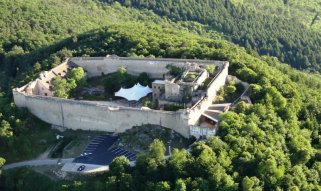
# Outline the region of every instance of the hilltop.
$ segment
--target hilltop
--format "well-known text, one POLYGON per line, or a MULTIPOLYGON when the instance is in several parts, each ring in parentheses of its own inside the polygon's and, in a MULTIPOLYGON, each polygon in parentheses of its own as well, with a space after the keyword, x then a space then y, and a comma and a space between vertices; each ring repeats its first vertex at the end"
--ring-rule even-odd
MULTIPOLYGON (((260 56, 254 52, 226 40, 235 38, 230 34, 242 33, 242 38, 253 33, 253 42, 262 42, 267 39, 279 39, 271 29, 276 26, 264 27, 274 21, 283 23, 276 31, 284 31, 284 44, 296 36, 295 43, 290 47, 293 55, 303 52, 303 44, 318 56, 321 48, 318 34, 298 25, 284 20, 276 21, 267 17, 264 25, 264 16, 250 16, 242 9, 237 9, 236 16, 226 12, 213 11, 222 22, 206 20, 206 12, 199 11, 201 24, 196 22, 197 18, 183 17, 189 12, 179 5, 169 13, 165 3, 159 6, 155 0, 150 6, 140 6, 161 11, 140 10, 114 3, 110 6, 99 1, 48 1, 40 0, 14 4, 9 1, 0 2, 7 7, 1 13, 1 33, 6 35, 1 41, 0 88, 0 140, 4 146, 0 148, 1 155, 10 162, 29 159, 36 156, 44 149, 35 138, 39 132, 49 131, 48 125, 36 120, 28 111, 19 109, 12 103, 11 89, 26 83, 38 77, 41 72, 61 63, 65 58, 73 56, 106 56, 106 54, 116 54, 120 56, 186 58, 225 60, 230 62, 230 73, 250 84, 253 106, 240 101, 234 110, 223 115, 220 121, 220 130, 218 136, 193 144, 189 153, 185 150, 175 150, 168 161, 164 161, 165 146, 159 141, 154 141, 146 154, 138 156, 136 168, 129 168, 127 159, 121 158, 112 163, 110 173, 92 177, 80 178, 76 177, 72 182, 60 180, 53 181, 28 169, 19 169, 15 171, 3 171, 0 179, 1 183, 0 188, 4 190, 120 190, 296 190, 320 190, 321 162, 321 142, 320 137, 321 109, 321 80, 320 75, 296 70, 282 63, 276 58, 268 56, 260 56), (219 24, 225 27, 224 23, 231 23, 233 27, 226 31, 226 38, 219 32, 209 32, 213 29, 218 29, 219 24), (41 6, 48 7, 58 13, 68 12, 63 20, 56 14, 45 14, 49 8, 40 9, 41 6), (242 23, 244 19, 234 20, 233 18, 242 14, 247 18, 251 18, 247 29, 242 23), (41 12, 39 28, 29 28, 41 12), (12 14, 10 19, 5 19, 5 14, 12 14), (183 18, 175 18, 174 13, 178 13, 183 18), (83 12, 90 7, 96 11, 83 12), (68 27, 76 32, 68 34, 68 27), (257 31, 252 28, 256 25, 260 26, 257 31), (40 180, 36 186, 33 178, 40 180), (260 37, 263 27, 266 33, 260 37), (79 8, 78 12, 67 9, 79 8), (241 31, 236 27, 245 27, 241 31), (53 26, 48 28, 45 23, 53 26), (238 20, 241 25, 235 25, 238 20)), ((290 53, 271 44, 269 51, 290 56, 290 53)), ((318 68, 317 61, 311 68, 318 68)), ((226 3, 222 8, 234 5, 226 3)), ((189 7, 198 8, 191 3, 189 7)))

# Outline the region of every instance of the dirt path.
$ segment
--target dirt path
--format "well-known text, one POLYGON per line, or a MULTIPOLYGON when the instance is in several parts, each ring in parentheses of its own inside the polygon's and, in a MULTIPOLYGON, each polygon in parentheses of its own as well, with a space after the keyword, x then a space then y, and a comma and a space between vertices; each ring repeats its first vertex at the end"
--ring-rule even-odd
POLYGON ((51 151, 54 147, 55 146, 52 146, 48 148, 45 152, 40 154, 36 159, 36 160, 40 160, 49 159, 49 155, 51 151))

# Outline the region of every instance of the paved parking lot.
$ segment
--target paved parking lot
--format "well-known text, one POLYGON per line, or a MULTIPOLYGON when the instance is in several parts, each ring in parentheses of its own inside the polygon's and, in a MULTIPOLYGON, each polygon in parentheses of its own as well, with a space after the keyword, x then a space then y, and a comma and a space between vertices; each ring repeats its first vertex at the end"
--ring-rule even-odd
POLYGON ((125 156, 131 161, 135 160, 136 157, 135 154, 117 147, 111 149, 112 144, 119 138, 115 136, 105 135, 100 135, 96 137, 95 137, 86 148, 81 155, 73 160, 74 163, 95 164, 96 165, 109 165, 114 158, 124 155, 125 156))
POLYGON ((134 161, 136 158, 135 154, 134 154, 130 152, 117 147, 112 149, 111 148, 111 152, 115 154, 114 155, 118 156, 122 156, 122 155, 129 159, 130 161, 134 161))

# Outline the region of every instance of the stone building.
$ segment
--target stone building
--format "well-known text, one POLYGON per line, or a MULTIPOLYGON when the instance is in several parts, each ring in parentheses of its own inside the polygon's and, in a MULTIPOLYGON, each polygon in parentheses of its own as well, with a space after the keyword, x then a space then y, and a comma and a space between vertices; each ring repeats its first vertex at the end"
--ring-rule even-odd
POLYGON ((192 102, 198 101, 198 98, 195 99, 195 96, 198 96, 203 91, 197 91, 199 87, 204 85, 205 80, 209 79, 209 74, 206 69, 206 65, 194 63, 186 62, 182 68, 183 73, 178 76, 173 76, 168 73, 164 74, 164 79, 160 80, 155 80, 152 84, 153 96, 153 100, 158 100, 159 104, 162 105, 171 103, 174 104, 182 103, 187 104, 188 100, 192 102))
POLYGON ((40 74, 39 78, 34 81, 31 82, 25 86, 24 91, 27 95, 32 95, 47 96, 51 97, 54 95, 53 88, 53 79, 58 76, 65 78, 68 72, 69 72, 74 68, 78 66, 76 65, 71 62, 65 62, 48 71, 46 71, 40 74))

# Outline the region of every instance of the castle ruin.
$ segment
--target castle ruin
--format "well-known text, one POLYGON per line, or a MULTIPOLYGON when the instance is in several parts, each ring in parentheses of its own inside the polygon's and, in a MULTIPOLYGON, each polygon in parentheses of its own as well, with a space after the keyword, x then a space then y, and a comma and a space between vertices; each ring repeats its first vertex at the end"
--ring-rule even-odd
POLYGON ((196 136, 194 137, 215 135, 217 128, 217 124, 220 113, 226 111, 229 105, 225 104, 212 105, 219 89, 226 83, 229 63, 224 61, 201 60, 191 59, 146 58, 135 58, 125 57, 109 56, 107 57, 84 57, 72 58, 49 71, 44 72, 35 80, 22 87, 13 89, 14 102, 19 107, 26 107, 31 113, 47 123, 69 129, 95 130, 113 132, 123 132, 135 125, 154 124, 172 129, 185 137, 196 136), (158 101, 160 106, 169 103, 179 103, 186 96, 189 100, 184 109, 180 109, 176 111, 167 111, 160 109, 152 109, 144 107, 139 108, 121 105, 111 101, 92 101, 68 99, 53 97, 53 90, 52 79, 57 76, 65 77, 69 71, 76 67, 83 67, 88 78, 116 72, 119 67, 124 67, 130 75, 138 75, 145 71, 151 78, 155 79, 151 86, 153 99, 158 101), (168 64, 185 70, 178 76, 169 75, 168 64), (213 63, 216 67, 215 75, 209 79, 209 74, 204 67, 213 63))

